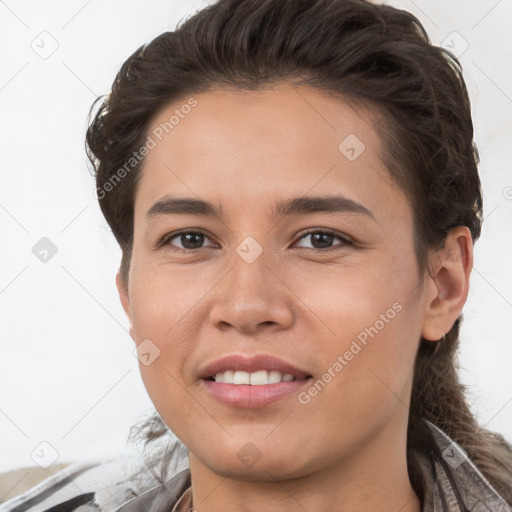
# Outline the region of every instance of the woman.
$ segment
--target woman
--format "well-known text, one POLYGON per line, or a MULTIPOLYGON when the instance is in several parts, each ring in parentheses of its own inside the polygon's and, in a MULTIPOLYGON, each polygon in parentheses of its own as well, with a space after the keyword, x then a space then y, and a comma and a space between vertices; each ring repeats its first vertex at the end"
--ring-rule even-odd
MULTIPOLYGON (((158 414, 139 430, 149 443, 165 440, 171 430, 187 449, 188 459, 176 442, 161 443, 162 483, 147 482, 134 492, 131 478, 62 500, 46 510, 184 511, 399 510, 403 512, 473 510, 512 511, 512 450, 501 435, 480 428, 470 411, 454 363, 473 259, 473 245, 481 231, 482 201, 468 95, 457 58, 432 44, 418 20, 408 12, 359 0, 220 0, 135 52, 123 65, 108 96, 91 122, 87 135, 88 153, 95 170, 98 201, 123 253, 116 283, 138 353, 143 380, 158 414)), ((73 482, 85 490, 87 478, 73 482)))

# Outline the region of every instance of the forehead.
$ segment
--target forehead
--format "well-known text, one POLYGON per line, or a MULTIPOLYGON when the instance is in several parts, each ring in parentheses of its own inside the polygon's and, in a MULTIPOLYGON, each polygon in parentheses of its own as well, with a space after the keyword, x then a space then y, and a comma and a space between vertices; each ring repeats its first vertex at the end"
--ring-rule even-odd
POLYGON ((396 203, 399 192, 390 185, 390 177, 381 160, 382 143, 374 128, 380 116, 370 109, 353 107, 339 98, 315 89, 282 84, 272 88, 254 91, 219 89, 184 97, 165 106, 151 120, 148 133, 154 144, 144 162, 136 202, 136 209, 149 208, 152 203, 167 193, 183 196, 205 196, 214 201, 231 204, 233 211, 255 207, 274 197, 307 195, 309 191, 320 194, 339 192, 357 201, 384 205, 396 203))
MULTIPOLYGON (((376 148, 380 141, 373 128, 379 117, 378 113, 361 106, 354 108, 340 98, 310 87, 299 87, 281 83, 272 87, 254 91, 231 89, 218 89, 182 98, 162 108, 152 120, 149 131, 157 140, 160 151, 152 151, 151 155, 157 157, 164 148, 165 143, 169 141, 168 150, 174 143, 175 149, 186 139, 186 147, 194 151, 194 157, 198 157, 212 149, 228 151, 259 159, 267 155, 289 157, 312 156, 335 150, 336 155, 339 150, 337 142, 341 142, 351 134, 357 150, 362 150, 362 144, 376 148)), ((355 155, 346 154, 351 158, 355 155)))

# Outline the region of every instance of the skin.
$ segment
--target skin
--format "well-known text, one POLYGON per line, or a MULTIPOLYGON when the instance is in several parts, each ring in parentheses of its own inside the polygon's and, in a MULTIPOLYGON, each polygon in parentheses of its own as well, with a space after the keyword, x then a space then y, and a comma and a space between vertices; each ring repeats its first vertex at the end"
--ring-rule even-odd
MULTIPOLYGON (((198 512, 320 510, 418 512, 421 505, 409 482, 406 463, 406 436, 413 367, 421 336, 434 342, 450 329, 466 301, 472 264, 471 232, 464 226, 451 230, 443 249, 431 254, 431 274, 419 275, 413 248, 413 212, 405 196, 392 182, 380 158, 381 142, 373 127, 378 117, 370 111, 353 110, 347 103, 314 89, 281 83, 271 89, 247 92, 225 89, 196 94, 197 106, 147 155, 135 201, 133 251, 127 288, 117 274, 117 286, 135 344, 149 338, 161 352, 151 365, 139 365, 144 384, 161 417, 189 450, 194 506, 198 512), (294 394, 263 408, 247 409, 226 406, 209 397, 198 381, 198 369, 226 354, 271 354, 307 371, 317 379, 323 375, 361 333, 397 302, 403 308, 305 405, 294 394), (375 218, 352 212, 316 213, 272 218, 273 202, 299 196, 328 195, 341 194, 365 206, 375 218), (148 209, 166 194, 221 203, 223 217, 168 214, 146 219, 148 209), (187 252, 184 237, 170 237, 166 246, 155 248, 159 238, 185 228, 203 229, 208 235, 187 252), (351 133, 365 143, 365 150, 352 162, 337 147, 351 133), (250 235, 263 249, 259 257, 249 264, 235 250, 250 235), (323 246, 305 230, 312 228, 329 230, 355 241, 348 245, 335 237, 323 246), (250 441, 261 457, 248 468, 236 455, 250 441)), ((166 106, 153 120, 149 132, 170 117, 186 100, 166 106)))

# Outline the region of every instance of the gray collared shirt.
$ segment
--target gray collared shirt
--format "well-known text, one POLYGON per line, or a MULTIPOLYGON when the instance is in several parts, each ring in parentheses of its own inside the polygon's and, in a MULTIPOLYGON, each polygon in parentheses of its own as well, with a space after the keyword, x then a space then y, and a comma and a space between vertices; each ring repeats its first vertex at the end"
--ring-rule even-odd
MULTIPOLYGON (((0 505, 1 512, 169 512, 190 486, 187 449, 169 432, 157 445, 150 454, 142 454, 134 445, 115 458, 79 462, 63 469, 23 494, 0 505), (164 483, 160 477, 164 463, 169 477, 164 483), (170 459, 165 456, 171 449, 172 453, 170 459)), ((430 422, 425 420, 431 431, 437 447, 436 453, 424 454, 419 462, 425 475, 426 487, 422 502, 422 512, 512 512, 512 508, 489 483, 467 456, 463 449, 441 430, 430 422)))

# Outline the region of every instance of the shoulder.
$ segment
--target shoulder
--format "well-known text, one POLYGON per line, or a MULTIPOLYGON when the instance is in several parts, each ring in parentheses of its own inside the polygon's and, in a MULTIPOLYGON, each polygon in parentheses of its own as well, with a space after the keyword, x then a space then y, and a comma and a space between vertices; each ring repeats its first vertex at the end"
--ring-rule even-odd
POLYGON ((146 503, 150 500, 157 500, 165 492, 167 499, 171 499, 173 490, 179 495, 187 484, 189 476, 187 451, 179 441, 174 439, 170 451, 168 443, 149 454, 143 454, 134 447, 127 447, 126 451, 113 457, 81 461, 66 467, 22 494, 0 505, 0 512, 84 512, 103 511, 108 512, 136 510, 146 510, 146 508, 124 508, 132 503, 146 503))
POLYGON ((466 451, 442 430, 431 422, 425 420, 434 441, 433 450, 423 458, 421 463, 427 480, 425 500, 423 511, 445 510, 445 503, 452 507, 459 506, 461 510, 494 510, 502 512, 512 512, 512 508, 490 483, 470 459, 466 451))

